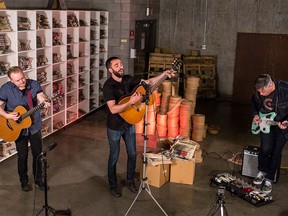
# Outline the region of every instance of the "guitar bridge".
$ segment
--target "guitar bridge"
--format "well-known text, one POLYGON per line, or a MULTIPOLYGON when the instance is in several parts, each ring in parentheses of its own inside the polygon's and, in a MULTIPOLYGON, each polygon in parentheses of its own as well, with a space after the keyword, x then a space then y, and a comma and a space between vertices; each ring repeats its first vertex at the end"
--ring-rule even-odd
POLYGON ((13 129, 9 121, 8 120, 7 118, 6 120, 6 124, 9 129, 13 131, 13 129))
POLYGON ((134 104, 130 105, 138 112, 140 112, 139 108, 134 104))

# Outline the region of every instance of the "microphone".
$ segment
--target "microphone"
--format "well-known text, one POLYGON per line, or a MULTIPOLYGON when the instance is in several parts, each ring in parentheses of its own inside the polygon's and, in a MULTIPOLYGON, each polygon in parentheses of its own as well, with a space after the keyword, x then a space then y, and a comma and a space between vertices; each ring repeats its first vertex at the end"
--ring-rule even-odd
POLYGON ((53 142, 55 143, 52 143, 49 145, 48 146, 45 150, 41 152, 41 155, 46 155, 47 152, 53 149, 57 146, 57 143, 53 142))

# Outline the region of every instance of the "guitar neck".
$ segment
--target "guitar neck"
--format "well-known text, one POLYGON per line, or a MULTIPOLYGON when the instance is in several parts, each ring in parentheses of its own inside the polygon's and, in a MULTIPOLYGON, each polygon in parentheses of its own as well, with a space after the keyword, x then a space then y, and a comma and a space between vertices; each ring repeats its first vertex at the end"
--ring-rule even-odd
MULTIPOLYGON (((275 121, 268 121, 267 124, 270 125, 277 125, 281 122, 275 121)), ((283 124, 286 126, 288 125, 288 123, 283 124)))
POLYGON ((22 114, 21 119, 24 119, 32 115, 37 111, 43 108, 44 108, 45 104, 45 102, 42 103, 31 109, 26 112, 27 113, 22 114))
MULTIPOLYGON (((170 70, 170 71, 172 75, 174 70, 174 72, 178 71, 178 70, 182 63, 181 59, 175 59, 170 70)), ((160 78, 151 88, 151 92, 155 91, 158 86, 168 77, 167 73, 165 73, 165 75, 160 78)))
POLYGON ((158 86, 168 77, 166 73, 161 79, 157 81, 155 85, 153 85, 152 89, 151 87, 151 92, 155 91, 158 86))
POLYGON ((54 99, 60 96, 58 95, 57 95, 53 97, 49 99, 48 99, 35 107, 29 110, 25 113, 21 115, 21 118, 22 120, 32 115, 37 111, 44 108, 45 104, 45 102, 50 102, 54 99))
POLYGON ((276 125, 280 122, 274 121, 268 121, 267 124, 270 125, 276 125))

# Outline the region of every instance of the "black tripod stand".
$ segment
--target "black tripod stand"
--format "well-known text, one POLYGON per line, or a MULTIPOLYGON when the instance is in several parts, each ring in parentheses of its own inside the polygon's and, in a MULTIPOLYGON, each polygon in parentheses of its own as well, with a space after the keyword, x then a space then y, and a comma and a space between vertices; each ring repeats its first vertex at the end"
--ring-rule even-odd
POLYGON ((224 216, 228 216, 228 214, 224 204, 225 204, 224 197, 224 195, 225 187, 221 186, 219 186, 217 193, 217 198, 216 202, 210 210, 210 213, 209 211, 208 216, 217 216, 215 215, 224 216))
POLYGON ((146 92, 144 100, 146 105, 145 115, 144 126, 144 144, 143 163, 143 173, 142 178, 139 189, 138 193, 134 200, 127 211, 125 215, 126 216, 127 216, 129 212, 133 206, 140 194, 143 190, 147 190, 146 191, 158 206, 166 216, 168 216, 164 210, 157 201, 152 194, 148 183, 148 179, 146 176, 146 167, 147 163, 146 158, 146 147, 148 138, 147 135, 147 123, 148 117, 147 119, 149 101, 150 93, 150 86, 148 85, 144 82, 141 82, 142 86, 145 88, 146 92))
POLYGON ((50 212, 54 215, 56 211, 56 210, 49 206, 48 203, 48 195, 47 178, 47 168, 48 168, 46 155, 47 151, 49 151, 53 149, 57 145, 56 143, 52 143, 52 144, 48 146, 46 150, 41 153, 40 156, 42 156, 41 161, 42 161, 43 171, 42 173, 44 181, 45 193, 45 205, 44 203, 43 208, 34 216, 36 216, 40 215, 45 209, 45 216, 47 216, 51 213, 50 212))

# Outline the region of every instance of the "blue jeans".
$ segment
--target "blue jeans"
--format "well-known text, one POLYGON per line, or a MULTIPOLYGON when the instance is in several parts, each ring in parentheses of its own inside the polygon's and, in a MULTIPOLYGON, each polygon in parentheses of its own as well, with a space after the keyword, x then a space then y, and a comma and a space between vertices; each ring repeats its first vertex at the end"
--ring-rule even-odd
POLYGON ((281 164, 282 152, 284 146, 287 140, 282 132, 282 130, 277 126, 271 126, 269 134, 261 133, 260 137, 261 139, 261 144, 259 152, 258 161, 258 169, 263 172, 268 174, 265 177, 273 182, 275 177, 276 172, 279 168, 281 164))
POLYGON ((129 183, 134 181, 135 174, 136 160, 136 139, 135 126, 133 125, 124 131, 116 131, 108 128, 107 131, 108 138, 110 149, 109 159, 108 164, 108 179, 110 187, 116 187, 117 185, 117 179, 116 168, 120 150, 120 141, 122 136, 126 146, 126 151, 128 156, 127 165, 127 182, 129 183))

